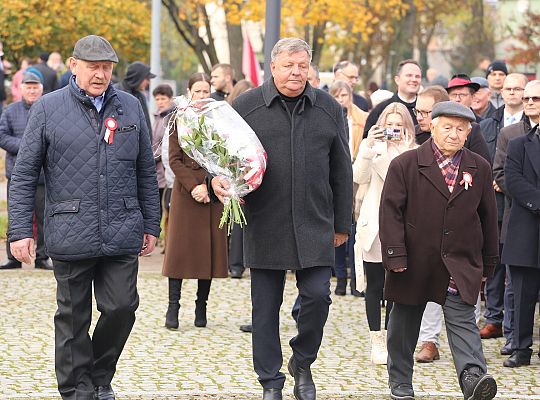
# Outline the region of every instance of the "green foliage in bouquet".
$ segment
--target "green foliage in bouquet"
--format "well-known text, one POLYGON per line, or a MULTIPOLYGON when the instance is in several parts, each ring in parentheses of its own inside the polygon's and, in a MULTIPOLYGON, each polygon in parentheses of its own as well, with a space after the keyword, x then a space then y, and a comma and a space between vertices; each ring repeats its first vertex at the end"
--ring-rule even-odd
MULTIPOLYGON (((210 126, 205 123, 205 115, 199 117, 197 126, 192 127, 191 133, 182 136, 183 147, 186 152, 193 154, 201 149, 205 147, 217 156, 217 163, 220 167, 229 172, 231 176, 236 176, 240 168, 240 158, 230 155, 226 145, 226 141, 218 135, 216 131, 210 126)), ((240 199, 232 198, 227 200, 224 205, 224 210, 220 221, 219 228, 223 228, 226 223, 228 235, 231 234, 234 222, 241 227, 245 226, 247 222, 240 203, 240 199)))

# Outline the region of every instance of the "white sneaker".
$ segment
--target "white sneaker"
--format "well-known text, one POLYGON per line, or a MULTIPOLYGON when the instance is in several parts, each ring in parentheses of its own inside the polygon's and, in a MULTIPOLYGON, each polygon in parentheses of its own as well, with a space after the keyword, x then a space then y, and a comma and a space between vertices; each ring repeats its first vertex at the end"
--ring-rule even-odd
POLYGON ((386 345, 386 331, 370 331, 371 345, 371 356, 370 358, 372 363, 380 365, 386 365, 388 355, 386 345))

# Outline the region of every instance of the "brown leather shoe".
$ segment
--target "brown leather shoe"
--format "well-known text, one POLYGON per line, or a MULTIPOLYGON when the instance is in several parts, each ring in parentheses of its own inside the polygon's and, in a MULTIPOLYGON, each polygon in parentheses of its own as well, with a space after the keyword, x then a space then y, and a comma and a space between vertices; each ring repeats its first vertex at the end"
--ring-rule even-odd
POLYGON ((439 352, 437 347, 435 343, 431 342, 423 342, 421 349, 417 354, 415 358, 417 362, 422 363, 430 363, 435 360, 439 360, 440 358, 439 352))
POLYGON ((493 324, 486 324, 480 331, 480 335, 482 339, 485 339, 498 338, 503 336, 502 326, 493 324))

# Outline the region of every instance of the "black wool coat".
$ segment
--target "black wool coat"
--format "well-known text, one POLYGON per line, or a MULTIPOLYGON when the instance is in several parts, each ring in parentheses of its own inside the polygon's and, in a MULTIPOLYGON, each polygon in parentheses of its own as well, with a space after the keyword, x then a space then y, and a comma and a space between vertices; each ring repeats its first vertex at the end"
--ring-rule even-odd
POLYGON ((540 254, 539 250, 540 232, 540 139, 534 128, 525 136, 518 137, 510 141, 508 145, 506 162, 504 167, 505 185, 506 192, 512 199, 512 205, 502 255, 502 263, 517 266, 540 268, 540 254))
POLYGON ((500 235, 500 242, 504 243, 506 237, 510 212, 512 205, 512 199, 506 192, 505 185, 504 170, 507 154, 507 150, 509 141, 516 137, 523 136, 529 132, 531 128, 529 119, 525 116, 519 123, 512 124, 507 127, 502 128, 498 136, 495 156, 493 164, 493 172, 494 180, 501 189, 505 197, 504 210, 500 235))
POLYGON ((271 78, 260 87, 251 90, 240 96, 234 101, 233 106, 257 134, 268 155, 267 169, 260 187, 245 197, 245 213, 248 223, 244 230, 244 262, 246 267, 277 270, 302 269, 318 266, 332 266, 334 262, 334 233, 349 233, 352 221, 352 169, 349 147, 347 142, 342 107, 327 93, 307 85, 291 116, 271 78))

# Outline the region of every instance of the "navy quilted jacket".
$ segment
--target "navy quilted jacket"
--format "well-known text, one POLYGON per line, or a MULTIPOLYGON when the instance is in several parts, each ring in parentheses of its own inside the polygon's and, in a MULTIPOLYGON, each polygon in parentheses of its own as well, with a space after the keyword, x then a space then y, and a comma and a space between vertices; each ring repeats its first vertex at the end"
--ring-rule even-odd
MULTIPOLYGON (((0 147, 6 151, 5 170, 7 179, 10 179, 20 145, 22 137, 24 133, 28 118, 29 111, 31 106, 22 100, 9 105, 4 111, 0 119, 0 147)), ((41 173, 39 183, 43 185, 44 181, 43 174, 41 173)))
POLYGON ((144 233, 160 236, 160 204, 153 156, 144 114, 137 99, 128 94, 116 91, 109 85, 102 108, 99 114, 91 101, 73 83, 63 88, 44 96, 32 106, 27 127, 21 145, 11 180, 9 204, 9 242, 32 237, 32 221, 34 202, 34 190, 42 165, 45 173, 46 192, 45 221, 45 237, 48 254, 54 259, 65 260, 75 260, 108 255, 136 254, 141 250, 144 233), (116 119, 118 124, 113 143, 108 145, 104 140, 105 129, 104 120, 110 117, 116 119))

